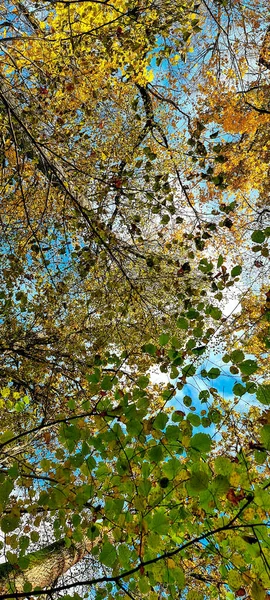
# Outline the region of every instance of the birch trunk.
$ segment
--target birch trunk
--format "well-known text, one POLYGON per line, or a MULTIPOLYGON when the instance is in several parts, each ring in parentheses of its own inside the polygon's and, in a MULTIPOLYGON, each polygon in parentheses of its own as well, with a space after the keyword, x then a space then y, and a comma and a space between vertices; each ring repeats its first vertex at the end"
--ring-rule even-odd
MULTIPOLYGON (((28 566, 24 570, 18 569, 18 566, 6 563, 0 565, 0 594, 15 592, 23 592, 26 583, 31 583, 32 589, 39 588, 42 590, 52 586, 59 577, 65 573, 74 565, 80 561, 86 554, 92 550, 94 543, 85 537, 82 542, 74 543, 67 547, 64 540, 60 540, 27 555, 29 562, 28 566)), ((94 541, 96 543, 99 538, 94 541)))

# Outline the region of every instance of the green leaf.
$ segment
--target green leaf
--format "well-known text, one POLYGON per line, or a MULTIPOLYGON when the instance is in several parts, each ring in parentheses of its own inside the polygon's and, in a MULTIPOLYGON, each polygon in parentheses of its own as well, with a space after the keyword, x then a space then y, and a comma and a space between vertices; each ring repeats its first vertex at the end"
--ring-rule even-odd
POLYGON ((217 378, 218 376, 219 378, 220 372, 221 374, 220 369, 214 367, 212 368, 208 371, 208 378, 213 379, 217 378))
POLYGON ((195 427, 199 426, 201 424, 201 420, 199 416, 193 413, 188 413, 187 418, 191 424, 195 427))
POLYGON ((153 356, 155 356, 157 349, 157 348, 154 344, 150 343, 146 344, 142 347, 143 352, 147 353, 153 356))
POLYGON ((186 407, 190 407, 192 404, 192 398, 189 396, 185 395, 183 399, 183 403, 186 407))
POLYGON ((163 452, 161 444, 157 444, 159 445, 152 446, 149 451, 149 459, 154 462, 160 462, 163 456, 163 452))
POLYGON ((11 493, 13 489, 14 485, 12 480, 10 479, 5 479, 0 485, 0 504, 2 504, 5 508, 6 503, 8 502, 9 496, 11 493))
MULTIPOLYGON (((185 586, 185 577, 184 572, 182 568, 178 566, 172 569, 171 569, 174 580, 176 583, 178 588, 183 589, 185 586)), ((196 599, 197 600, 198 600, 198 594, 196 599)))
POLYGON ((263 444, 266 450, 270 450, 270 425, 267 425, 263 426, 260 432, 260 436, 263 444))
MULTIPOLYGON (((18 560, 18 558, 16 554, 11 552, 12 551, 7 550, 5 554, 6 554, 6 558, 9 563, 13 565, 17 564, 18 560)), ((17 548, 17 543, 16 546, 17 548)))
POLYGON ((30 558, 27 556, 20 556, 18 559, 18 565, 22 570, 26 570, 28 567, 30 563, 30 558))
POLYGON ((87 533, 87 537, 92 541, 100 535, 100 531, 99 527, 93 524, 88 528, 87 533))
POLYGON ((170 216, 167 214, 165 214, 161 219, 161 223, 166 225, 167 224, 168 224, 170 220, 170 216))
POLYGON ((138 583, 139 589, 142 594, 147 594, 150 590, 150 585, 148 577, 144 576, 140 578, 138 583))
POLYGON ((197 343, 195 338, 189 338, 187 342, 186 347, 188 349, 192 349, 196 346, 196 342, 197 343))
POLYGON ((168 425, 166 428, 165 433, 167 440, 178 440, 179 438, 179 427, 177 427, 174 425, 168 425))
POLYGON ((251 237, 252 241, 259 244, 263 243, 265 239, 265 235, 263 231, 259 230, 255 230, 252 234, 251 237))
POLYGON ((176 476, 178 472, 182 467, 180 462, 179 459, 173 458, 172 458, 168 460, 169 461, 163 463, 163 466, 162 471, 166 477, 167 476, 170 480, 173 480, 176 476))
POLYGON ((202 390, 199 394, 199 398, 203 404, 204 403, 207 402, 207 401, 210 396, 210 394, 208 390, 202 390))
POLYGON ((9 430, 5 430, 0 436, 0 442, 1 444, 6 442, 13 438, 14 436, 14 435, 13 431, 9 430))
POLYGON ((99 559, 101 563, 108 567, 112 567, 117 557, 117 553, 115 547, 109 542, 105 542, 103 545, 102 550, 99 556, 99 559))
POLYGON ((236 383, 233 388, 233 392, 236 396, 240 396, 240 397, 246 393, 246 388, 240 383, 236 383))
POLYGON ((141 375, 137 380, 137 384, 141 389, 145 389, 148 386, 149 382, 149 377, 141 375))
POLYGON ((268 335, 264 337, 263 340, 264 343, 267 349, 269 349, 270 347, 270 336, 268 335))
POLYGON ((178 328, 185 330, 187 330, 189 326, 189 322, 186 318, 182 317, 179 317, 181 318, 178 318, 177 323, 176 323, 178 328))
POLYGON ((190 442, 190 446, 195 449, 201 451, 199 452, 207 453, 210 451, 212 442, 211 439, 210 435, 205 433, 197 433, 191 438, 190 442))
POLYGON ((227 494, 226 493, 230 487, 230 483, 228 479, 225 475, 221 474, 218 474, 214 479, 211 486, 214 495, 221 496, 225 494, 227 494))
POLYGON ((230 475, 232 471, 233 467, 232 463, 229 459, 225 457, 220 456, 215 459, 215 472, 218 474, 226 475, 230 475))
POLYGON ((197 356, 201 356, 204 352, 207 347, 206 345, 201 345, 203 346, 198 346, 192 349, 192 353, 196 355, 197 356))
POLYGON ((222 315, 222 311, 217 307, 211 307, 210 312, 211 317, 215 320, 219 320, 220 319, 222 315))
POLYGON ((97 368, 95 368, 95 370, 94 374, 88 375, 86 375, 86 378, 89 383, 98 383, 100 380, 100 370, 97 368))
POLYGON ((143 426, 140 420, 132 419, 130 419, 126 425, 128 433, 133 436, 136 437, 142 432, 143 426))
POLYGON ((182 411, 175 411, 172 415, 172 420, 173 422, 177 422, 182 421, 185 415, 186 414, 182 411))
POLYGON ((231 271, 231 276, 234 277, 235 277, 241 274, 242 270, 242 267, 239 265, 235 266, 231 271))
POLYGON ((103 379, 101 383, 101 389, 105 391, 110 391, 112 389, 113 385, 113 378, 107 375, 103 378, 103 379))
POLYGON ((148 496, 150 491, 151 491, 152 485, 150 481, 146 479, 140 483, 138 487, 138 491, 139 495, 143 497, 147 497, 148 496))
POLYGON ((29 537, 24 535, 22 535, 19 540, 19 546, 22 552, 24 553, 28 547, 30 542, 29 537))
POLYGON ((13 531, 19 526, 20 518, 11 514, 8 514, 3 517, 1 521, 1 528, 4 534, 5 533, 9 533, 13 531))
POLYGON ((260 465, 262 465, 267 459, 267 453, 264 451, 255 450, 254 453, 254 457, 256 462, 260 465))
POLYGON ((196 367, 192 364, 187 364, 182 370, 183 375, 187 376, 188 377, 194 376, 196 372, 196 367))
POLYGON ((121 544, 118 549, 118 554, 120 566, 121 566, 125 569, 127 569, 130 567, 131 555, 131 551, 128 545, 126 544, 121 544))
POLYGON ((161 346, 165 346, 168 342, 170 337, 169 334, 161 334, 159 338, 159 342, 161 346))
POLYGON ((224 260, 223 256, 221 255, 219 255, 217 263, 217 268, 218 268, 223 264, 224 260))
POLYGON ((168 416, 166 413, 162 412, 158 414, 154 421, 153 425, 156 429, 163 430, 165 429, 166 424, 168 420, 168 416))
POLYGON ((151 526, 151 530, 161 535, 167 534, 169 530, 170 526, 169 521, 166 515, 160 510, 158 510, 154 515, 152 519, 151 526))
POLYGON ((81 519, 80 515, 76 514, 75 513, 72 517, 72 523, 74 527, 78 527, 79 523, 80 525, 81 519))
POLYGON ((243 361, 245 356, 243 352, 240 350, 237 349, 233 351, 230 356, 233 363, 238 364, 238 363, 243 361))
POLYGON ((241 371, 244 375, 250 375, 257 371, 258 367, 258 365, 256 361, 254 360, 248 359, 239 364, 239 367, 241 371))
POLYGON ((237 590, 240 587, 241 581, 240 575, 238 570, 230 570, 228 574, 228 583, 229 587, 233 590, 237 590))
POLYGON ((224 181, 224 177, 222 173, 216 176, 213 176, 212 179, 213 183, 218 187, 221 187, 224 181))
POLYGON ((177 379, 179 374, 179 370, 176 367, 172 366, 170 373, 170 378, 171 380, 175 380, 177 379))
MULTIPOLYGON (((72 409, 70 410, 75 410, 76 406, 76 404, 75 400, 71 399, 72 400, 69 400, 67 404, 68 408, 72 409)), ((87 379, 87 376, 86 377, 87 379)))
POLYGON ((187 312, 187 314, 186 312, 188 318, 191 319, 195 319, 199 317, 200 313, 196 310, 194 308, 190 308, 187 312))
POLYGON ((256 396, 258 401, 265 405, 270 405, 270 384, 266 384, 262 385, 257 389, 256 396))
POLYGON ((192 491, 199 492, 208 488, 209 479, 208 474, 203 471, 198 469, 193 473, 192 474, 189 481, 189 485, 192 491))
POLYGON ((230 355, 226 353, 222 358, 222 361, 225 363, 229 363, 230 361, 230 355))
POLYGON ((261 582, 257 580, 258 581, 254 581, 251 590, 252 599, 255 600, 263 600, 267 599, 266 589, 262 586, 261 582))
MULTIPOLYGON (((193 335, 197 338, 201 338, 203 335, 203 328, 201 327, 195 327, 193 331, 193 335)), ((205 349, 205 346, 204 347, 205 349)))
POLYGON ((221 419, 221 414, 219 410, 215 409, 210 409, 208 415, 208 416, 212 423, 216 424, 220 423, 221 419))
POLYGON ((213 263, 212 262, 208 262, 208 260, 204 258, 200 261, 199 268, 203 273, 207 273, 212 271, 213 267, 213 263))
POLYGON ((205 596, 201 593, 196 590, 190 590, 187 595, 187 600, 204 600, 205 596))
POLYGON ((44 470, 42 471, 48 472, 51 468, 52 464, 50 460, 45 458, 40 461, 40 467, 44 470))

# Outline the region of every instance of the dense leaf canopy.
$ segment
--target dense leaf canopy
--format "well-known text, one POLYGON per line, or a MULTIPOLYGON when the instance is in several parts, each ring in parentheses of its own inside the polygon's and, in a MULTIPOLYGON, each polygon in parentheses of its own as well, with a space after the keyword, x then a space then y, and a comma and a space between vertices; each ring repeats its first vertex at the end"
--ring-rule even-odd
POLYGON ((0 598, 105 598, 209 600, 215 598, 265 600, 270 584, 269 510, 270 390, 268 351, 270 345, 269 226, 270 87, 269 8, 267 0, 152 0, 10 0, 0 6, 0 155, 1 201, 0 308, 1 317, 0 400, 0 527, 3 558, 0 568, 0 598))

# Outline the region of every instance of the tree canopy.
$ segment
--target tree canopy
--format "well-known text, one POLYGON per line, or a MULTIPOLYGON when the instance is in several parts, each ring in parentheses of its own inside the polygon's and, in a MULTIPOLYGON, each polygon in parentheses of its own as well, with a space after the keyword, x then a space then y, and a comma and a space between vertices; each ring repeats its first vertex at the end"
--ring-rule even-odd
POLYGON ((269 238, 269 131, 269 8, 267 0, 151 0, 11 0, 3 1, 0 11, 1 232, 0 275, 1 348, 0 371, 0 529, 3 558, 0 568, 0 598, 66 598, 182 600, 225 599, 266 600, 270 587, 269 498, 270 390, 268 351, 270 345, 269 238))

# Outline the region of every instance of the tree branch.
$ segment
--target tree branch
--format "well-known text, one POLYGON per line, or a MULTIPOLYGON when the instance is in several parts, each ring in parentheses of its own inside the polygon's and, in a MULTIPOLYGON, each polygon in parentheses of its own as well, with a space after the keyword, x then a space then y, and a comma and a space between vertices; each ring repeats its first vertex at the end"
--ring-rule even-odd
MULTIPOLYGON (((172 551, 165 552, 161 555, 146 561, 141 561, 133 568, 118 575, 112 576, 106 576, 74 582, 53 588, 38 590, 34 590, 30 592, 31 596, 39 596, 43 594, 47 594, 59 592, 73 588, 79 585, 89 585, 93 586, 100 583, 112 582, 117 584, 121 580, 131 576, 139 571, 143 568, 174 556, 178 554, 182 551, 201 541, 209 538, 217 533, 242 529, 251 529, 254 527, 269 527, 270 522, 233 525, 232 521, 227 524, 202 534, 186 542, 172 551)), ((25 598, 25 592, 2 593, 0 596, 0 600, 7 600, 17 598, 25 598)), ((243 507, 240 512, 242 512, 243 507)))

